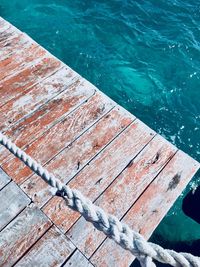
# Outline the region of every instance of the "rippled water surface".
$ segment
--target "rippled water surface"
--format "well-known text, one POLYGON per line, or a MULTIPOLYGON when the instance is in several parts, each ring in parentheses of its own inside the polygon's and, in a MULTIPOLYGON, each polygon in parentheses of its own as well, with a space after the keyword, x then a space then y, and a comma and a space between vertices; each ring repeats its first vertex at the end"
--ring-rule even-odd
MULTIPOLYGON (((93 1, 75 0, 71 1, 61 0, 0 0, 0 15, 30 35, 38 42, 86 78, 96 85, 104 92, 174 144, 200 161, 200 3, 195 0, 170 0, 166 1, 162 0, 137 1, 125 0, 109 0, 93 1)), ((185 242, 200 239, 200 226, 185 216, 181 210, 181 196, 156 231, 153 238, 161 240, 171 247, 177 247, 176 242, 179 242, 179 247, 184 248, 185 242), (183 246, 179 241, 183 241, 183 246)), ((198 174, 192 181, 198 185, 198 174)))

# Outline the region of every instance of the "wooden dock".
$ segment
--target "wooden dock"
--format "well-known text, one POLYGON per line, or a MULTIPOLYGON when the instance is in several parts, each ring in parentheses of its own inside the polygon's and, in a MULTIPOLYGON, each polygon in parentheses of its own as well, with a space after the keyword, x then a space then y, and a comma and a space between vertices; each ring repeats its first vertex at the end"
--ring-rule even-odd
MULTIPOLYGON (((131 114, 115 103, 87 81, 36 43, 29 37, 0 17, 0 130, 19 146, 62 181, 79 190, 106 211, 115 215, 143 235, 148 239, 154 230, 200 166, 196 161, 175 147, 131 114)), ((112 267, 117 266, 128 266, 134 258, 129 252, 125 251, 99 232, 76 213, 67 208, 63 200, 53 195, 55 192, 40 178, 2 147, 0 148, 0 266, 35 266, 63 266, 67 267, 92 266, 112 267)))

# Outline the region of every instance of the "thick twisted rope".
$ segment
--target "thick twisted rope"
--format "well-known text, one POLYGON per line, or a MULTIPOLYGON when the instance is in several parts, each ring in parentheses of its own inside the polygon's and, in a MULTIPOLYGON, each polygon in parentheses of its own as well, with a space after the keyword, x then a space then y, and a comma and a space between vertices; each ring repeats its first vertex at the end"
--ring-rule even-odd
POLYGON ((189 267, 200 267, 200 258, 187 253, 178 253, 172 250, 167 250, 158 245, 146 241, 140 234, 129 228, 129 226, 118 220, 115 216, 107 214, 99 207, 95 205, 87 198, 82 195, 78 190, 72 189, 61 182, 39 164, 13 143, 4 135, 0 131, 0 143, 25 164, 35 173, 51 186, 57 189, 57 194, 61 196, 65 199, 67 205, 72 209, 79 212, 86 220, 90 222, 99 230, 103 232, 107 236, 112 239, 123 248, 130 251, 133 255, 137 257, 141 264, 141 266, 147 267, 151 267, 155 266, 152 260, 153 259, 163 263, 178 267, 178 266, 189 267))

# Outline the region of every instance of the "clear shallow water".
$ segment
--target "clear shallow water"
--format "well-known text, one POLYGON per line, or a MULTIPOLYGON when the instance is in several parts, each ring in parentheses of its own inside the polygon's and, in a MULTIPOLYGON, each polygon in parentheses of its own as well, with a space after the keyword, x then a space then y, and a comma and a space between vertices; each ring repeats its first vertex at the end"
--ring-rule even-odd
MULTIPOLYGON (((178 147, 200 161, 200 29, 200 6, 196 0, 171 0, 167 1, 159 0, 140 1, 122 0, 83 1, 77 0, 72 1, 58 0, 0 0, 0 15, 27 33, 48 50, 93 83, 100 89, 178 147)), ((185 242, 200 239, 200 226, 184 215, 181 210, 181 196, 157 229, 153 237, 157 241, 167 246, 182 249, 186 246, 185 242)), ((199 183, 199 174, 192 180, 195 184, 199 183)))

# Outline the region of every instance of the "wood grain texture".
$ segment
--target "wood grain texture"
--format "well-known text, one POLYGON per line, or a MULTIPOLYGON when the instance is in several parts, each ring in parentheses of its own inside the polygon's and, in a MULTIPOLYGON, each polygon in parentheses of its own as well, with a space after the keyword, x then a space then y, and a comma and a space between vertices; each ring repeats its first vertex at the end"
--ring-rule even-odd
POLYGON ((10 178, 1 168, 0 166, 0 190, 6 185, 8 184, 11 179, 10 178))
MULTIPOLYGON (((150 185, 140 197, 123 219, 130 227, 139 232, 147 239, 149 238, 153 231, 170 208, 187 184, 191 178, 199 168, 200 164, 179 150, 157 177, 150 185)), ((134 257, 130 253, 125 251, 108 239, 105 241, 91 258, 91 262, 93 262, 94 266, 117 266, 128 266, 133 261, 134 257), (102 256, 106 253, 106 257, 102 256)))
MULTIPOLYGON (((124 110, 84 79, 49 53, 30 38, 0 17, 0 129, 19 146, 62 181, 79 190, 85 195, 108 212, 114 214, 148 239, 152 232, 159 223, 200 165, 191 158, 171 145, 147 126, 124 110)), ((129 265, 134 258, 130 253, 122 249, 99 232, 76 213, 68 208, 63 199, 53 196, 55 190, 50 189, 43 181, 4 149, 0 146, 0 203, 0 266, 9 267, 14 265, 21 266, 63 266, 68 267, 91 266, 117 266, 124 267, 129 265), (35 203, 29 206, 30 200, 25 192, 30 196, 35 203), (14 181, 21 185, 21 189, 16 185, 14 181)))
MULTIPOLYGON (((97 154, 110 142, 126 127, 134 120, 133 116, 119 108, 114 108, 105 116, 99 121, 95 124, 85 133, 81 136, 68 147, 65 149, 46 165, 47 169, 63 182, 66 183, 71 179, 97 154)), ((52 197, 52 189, 38 176, 34 175, 29 179, 22 184, 21 187, 32 199, 37 205, 42 206, 52 197)))
POLYGON ((2 35, 0 32, 0 60, 4 60, 7 58, 16 51, 20 50, 22 47, 28 45, 29 43, 30 42, 28 37, 23 35, 22 33, 18 34, 17 35, 15 31, 14 33, 12 33, 11 37, 6 39, 7 40, 1 41, 2 37, 2 35))
MULTIPOLYGON (((72 83, 66 90, 58 95, 47 103, 43 105, 37 110, 29 116, 18 123, 6 131, 5 134, 17 145, 22 148, 29 144, 44 134, 44 132, 48 130, 64 117, 65 117, 83 103, 90 97, 95 93, 95 87, 84 79, 79 78, 72 83)), ((0 155, 0 162, 2 165, 6 159, 7 161, 10 154, 6 149, 0 148, 2 152, 0 155)), ((63 81, 63 85, 66 83, 63 81)))
POLYGON ((12 26, 10 25, 5 25, 1 28, 0 35, 0 48, 7 47, 5 46, 9 46, 11 45, 11 41, 17 37, 22 36, 18 30, 14 30, 16 29, 12 26))
POLYGON ((72 71, 71 69, 66 67, 61 69, 40 83, 33 87, 30 91, 23 95, 21 95, 10 101, 5 105, 1 109, 0 126, 0 130, 3 131, 7 130, 7 128, 12 126, 19 120, 30 114, 34 113, 39 107, 43 105, 51 99, 68 88, 77 78, 77 74, 72 71))
POLYGON ((0 81, 0 107, 4 105, 9 101, 17 97, 22 94, 24 94, 29 91, 32 86, 42 81, 42 79, 46 78, 50 75, 52 74, 62 66, 62 64, 47 53, 46 53, 45 57, 41 58, 41 60, 40 60, 31 66, 29 66, 25 68, 20 72, 15 73, 15 74, 8 78, 4 80, 0 81))
MULTIPOLYGON (((127 167, 107 189, 94 203, 109 213, 114 215, 118 218, 121 219, 152 181, 164 167, 176 152, 176 148, 169 143, 160 136, 156 136, 144 149, 127 167)), ((87 222, 81 217, 69 231, 67 235, 85 256, 89 258, 99 246, 105 238, 104 234, 96 230, 91 224, 87 222)))
POLYGON ((51 229, 50 228, 46 234, 37 242, 35 244, 23 257, 15 266, 18 267, 34 267, 38 266, 43 267, 60 267, 65 261, 72 253, 75 249, 75 247, 68 238, 66 238, 54 225, 51 229))
MULTIPOLYGON (((63 149, 69 145, 93 124, 113 107, 112 101, 108 101, 106 97, 98 93, 96 94, 72 113, 68 116, 58 123, 43 135, 25 149, 26 153, 31 156, 41 164, 43 165, 50 160, 63 149)), ((31 175, 30 169, 23 164, 20 160, 14 158, 2 165, 5 171, 10 175, 12 179, 18 183, 21 183, 31 175)))
POLYGON ((38 58, 43 58, 46 52, 46 51, 37 45, 33 43, 30 43, 30 46, 26 47, 23 47, 23 51, 19 50, 18 53, 11 54, 10 56, 0 62, 0 80, 6 79, 11 76, 12 76, 16 73, 19 73, 30 64, 33 65, 37 63, 38 62, 38 58))
POLYGON ((0 191, 0 232, 3 227, 4 227, 16 216, 28 205, 31 201, 28 197, 15 183, 11 182, 5 187, 0 191))
POLYGON ((75 251, 75 252, 66 263, 66 264, 63 265, 63 267, 93 267, 93 266, 85 256, 78 250, 75 251))
MULTIPOLYGON (((94 201, 112 182, 123 170, 130 162, 143 148, 152 138, 155 133, 141 122, 137 120, 127 128, 104 150, 93 160, 76 176, 69 182, 70 187, 75 188, 81 191, 84 195, 88 197, 94 201)), ((58 227, 64 231, 67 231, 75 222, 80 216, 75 212, 70 210, 66 205, 64 201, 57 197, 52 198, 43 209, 44 211, 58 227)))
POLYGON ((51 222, 47 218, 38 208, 34 207, 28 207, 16 218, 5 228, 1 231, 0 238, 0 266, 5 267, 9 267, 13 265, 35 242, 44 234, 51 225, 51 222))
POLYGON ((0 31, 0 60, 6 59, 7 58, 11 55, 20 51, 24 49, 22 48, 25 47, 30 46, 30 43, 35 43, 29 36, 21 32, 12 26, 11 25, 7 25, 4 27, 4 31, 0 31))

